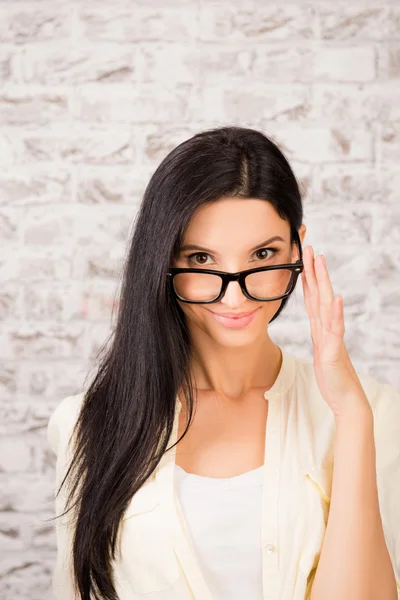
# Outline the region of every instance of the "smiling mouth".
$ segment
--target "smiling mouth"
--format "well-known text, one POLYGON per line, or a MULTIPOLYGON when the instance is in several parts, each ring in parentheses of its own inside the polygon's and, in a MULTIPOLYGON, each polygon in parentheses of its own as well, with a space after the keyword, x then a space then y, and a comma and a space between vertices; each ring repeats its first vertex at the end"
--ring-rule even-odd
POLYGON ((246 313, 237 314, 233 313, 216 313, 213 311, 209 311, 211 312, 215 315, 219 317, 234 319, 238 319, 243 318, 250 315, 254 313, 258 308, 246 313))

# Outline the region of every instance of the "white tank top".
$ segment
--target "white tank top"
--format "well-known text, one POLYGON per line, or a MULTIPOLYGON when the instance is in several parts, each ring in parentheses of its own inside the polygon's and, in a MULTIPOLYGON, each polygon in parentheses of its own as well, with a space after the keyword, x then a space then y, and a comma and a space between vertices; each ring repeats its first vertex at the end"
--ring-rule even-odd
POLYGON ((180 506, 189 529, 189 534, 214 600, 242 600, 247 597, 256 600, 262 600, 262 563, 261 540, 262 490, 263 466, 231 478, 212 478, 189 473, 179 466, 175 464, 175 486, 180 506))

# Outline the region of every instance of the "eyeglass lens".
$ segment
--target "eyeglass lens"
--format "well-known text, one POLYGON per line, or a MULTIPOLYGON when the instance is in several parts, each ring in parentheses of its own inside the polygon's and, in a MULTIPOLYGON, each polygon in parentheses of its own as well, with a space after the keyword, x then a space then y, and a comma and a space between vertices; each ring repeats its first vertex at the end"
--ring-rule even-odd
MULTIPOLYGON (((212 300, 218 297, 221 291, 222 285, 222 279, 220 276, 199 272, 197 273, 179 273, 174 276, 173 282, 176 293, 182 298, 186 300, 202 302, 212 300)), ((276 270, 256 272, 246 276, 245 283, 248 293, 256 299, 263 300, 270 300, 281 297, 290 290, 291 284, 295 273, 289 269, 276 269, 276 270)))

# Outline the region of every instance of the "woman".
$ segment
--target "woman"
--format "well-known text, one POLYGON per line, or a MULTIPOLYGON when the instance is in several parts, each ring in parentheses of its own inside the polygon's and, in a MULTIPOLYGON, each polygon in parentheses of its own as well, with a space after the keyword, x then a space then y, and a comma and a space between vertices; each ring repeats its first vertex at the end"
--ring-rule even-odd
POLYGON ((84 598, 173 600, 252 599, 395 600, 400 578, 400 500, 399 481, 400 397, 392 387, 355 372, 344 345, 343 299, 334 295, 325 262, 302 245, 306 231, 300 192, 295 176, 280 149, 261 132, 239 127, 225 127, 197 134, 169 153, 150 179, 138 215, 126 263, 117 322, 112 339, 86 392, 63 399, 50 418, 47 437, 57 456, 57 515, 57 560, 52 586, 56 599, 84 598), (297 359, 272 342, 267 327, 281 313, 300 275, 311 329, 314 361, 297 359))

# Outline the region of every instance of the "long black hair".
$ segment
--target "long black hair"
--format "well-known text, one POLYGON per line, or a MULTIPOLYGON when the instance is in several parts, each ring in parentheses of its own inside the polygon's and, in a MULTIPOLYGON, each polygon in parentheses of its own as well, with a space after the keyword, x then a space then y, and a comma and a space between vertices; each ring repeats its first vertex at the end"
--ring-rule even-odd
MULTIPOLYGON (((194 400, 188 368, 191 346, 183 312, 169 289, 167 273, 173 259, 177 257, 184 232, 197 208, 223 197, 255 198, 269 200, 281 218, 290 223, 292 245, 302 223, 303 211, 301 195, 296 178, 287 160, 276 144, 260 131, 233 126, 227 126, 201 132, 180 144, 165 157, 150 179, 137 214, 124 266, 118 312, 115 327, 98 354, 96 368, 84 397, 70 442, 75 446, 71 462, 55 496, 68 481, 69 491, 64 514, 74 508, 75 518, 72 551, 74 581, 82 599, 119 600, 113 583, 112 562, 116 555, 119 525, 129 501, 154 471, 167 447, 174 421, 177 394, 183 394, 189 409, 189 418, 181 440, 192 423, 194 400)), ((285 298, 270 322, 277 318, 287 302, 285 298)))

